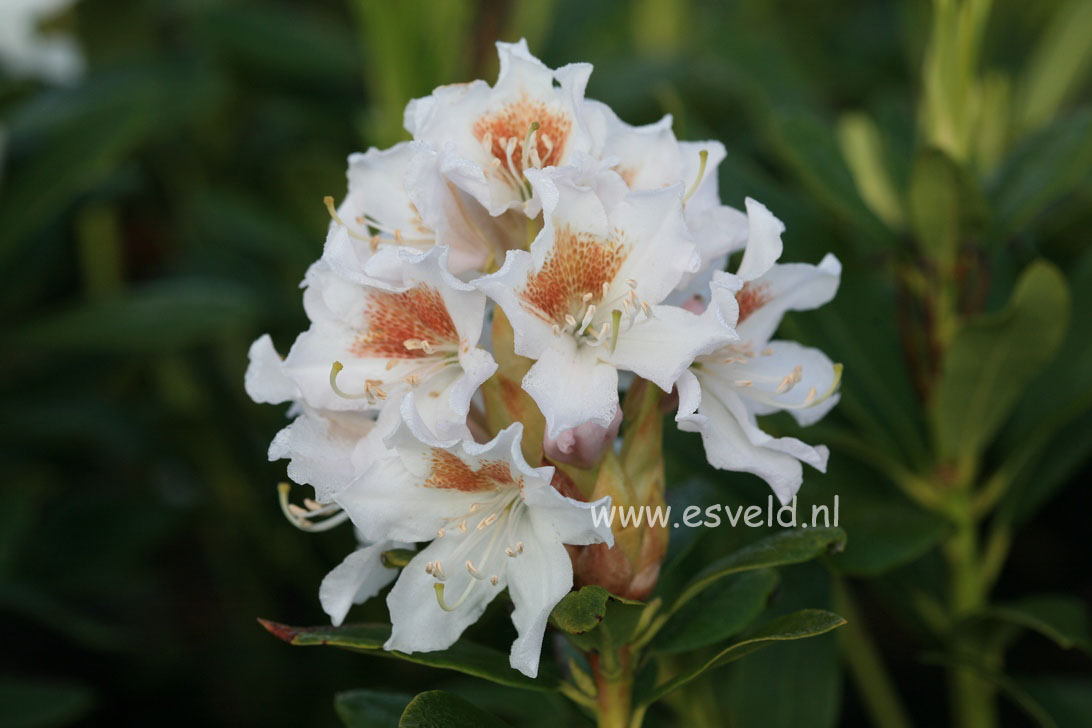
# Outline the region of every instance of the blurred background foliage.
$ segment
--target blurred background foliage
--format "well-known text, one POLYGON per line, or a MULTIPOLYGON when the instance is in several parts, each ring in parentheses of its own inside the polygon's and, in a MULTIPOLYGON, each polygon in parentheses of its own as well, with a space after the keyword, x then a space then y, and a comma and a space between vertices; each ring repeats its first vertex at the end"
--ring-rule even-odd
MULTIPOLYGON (((722 198, 740 208, 746 194, 765 202, 787 225, 785 261, 815 261, 831 250, 845 263, 842 289, 831 306, 787 319, 784 331, 846 363, 841 406, 804 437, 833 446, 828 475, 807 474, 801 507, 838 498, 849 544, 842 556, 785 570, 768 590, 774 615, 804 606, 833 608, 851 619, 841 633, 771 648, 678 697, 692 715, 723 716, 735 726, 864 725, 877 718, 869 678, 879 657, 918 725, 944 723, 944 648, 929 622, 954 525, 916 499, 894 464, 918 475, 934 465, 927 408, 937 367, 916 335, 948 343, 958 325, 941 314, 1002 310, 1020 273, 1035 259, 1049 260, 1069 281, 1068 328, 1058 315, 1059 354, 1042 342, 1045 370, 1003 357, 983 396, 1004 400, 996 428, 975 447, 975 467, 1006 467, 986 541, 1001 550, 991 591, 999 603, 1032 593, 1058 593, 1063 617, 1043 621, 1077 650, 1010 631, 1002 722, 1088 725, 1092 704, 1086 606, 1092 592, 1088 537, 1092 375, 1092 107, 1089 103, 1092 2, 1051 0, 1036 3, 689 0, 472 2, 341 0, 85 0, 50 23, 75 33, 89 63, 83 80, 60 87, 0 76, 0 120, 7 140, 0 180, 0 465, 0 725, 162 723, 335 725, 331 694, 355 688, 390 691, 393 705, 426 687, 445 687, 522 726, 579 720, 556 696, 509 692, 400 663, 333 651, 293 650, 271 638, 253 621, 258 616, 322 623, 317 583, 351 546, 349 532, 312 536, 295 531, 279 516, 275 487, 285 470, 264 455, 284 413, 249 402, 241 388, 249 341, 269 330, 283 351, 305 323, 297 282, 320 251, 328 218, 321 197, 344 194, 347 153, 400 140, 402 106, 440 83, 496 76, 493 40, 525 38, 548 65, 588 60, 597 66, 588 91, 634 124, 672 112, 680 139, 722 139, 730 152, 720 171, 722 198), (945 294, 946 270, 960 285, 945 294)), ((678 503, 765 503, 765 486, 754 478, 706 470, 694 436, 670 435, 669 499, 678 503)), ((665 573, 673 579, 761 533, 728 529, 675 532, 665 573)), ((478 640, 503 646, 512 628, 496 613, 472 629, 478 640)), ((383 619, 381 601, 358 611, 361 618, 383 619)), ((649 719, 671 721, 666 707, 649 719)))

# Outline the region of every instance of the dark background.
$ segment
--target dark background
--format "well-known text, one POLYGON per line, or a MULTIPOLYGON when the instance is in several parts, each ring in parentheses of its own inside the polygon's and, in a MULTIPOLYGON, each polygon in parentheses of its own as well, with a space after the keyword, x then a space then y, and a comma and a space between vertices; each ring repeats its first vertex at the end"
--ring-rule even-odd
MULTIPOLYGON (((745 194, 761 200, 787 223, 785 260, 816 262, 828 249, 843 259, 847 294, 831 307, 868 357, 898 356, 891 340, 870 333, 889 326, 886 309, 861 304, 853 289, 893 299, 884 273, 896 253, 856 246, 852 212, 823 193, 838 184, 838 164, 799 152, 784 121, 796 113, 827 127, 845 110, 869 109, 886 132, 895 180, 903 185, 915 143, 915 107, 930 6, 924 2, 657 2, 431 3, 85 0, 53 23, 76 34, 90 64, 83 81, 62 88, 0 76, 0 116, 10 142, 0 178, 0 668, 0 725, 235 724, 334 725, 333 693, 370 686, 412 693, 431 685, 461 685, 466 696, 487 692, 481 685, 378 658, 329 650, 289 648, 260 629, 255 617, 319 624, 318 581, 353 545, 347 530, 315 536, 296 531, 279 514, 275 487, 285 468, 264 458, 268 442, 285 421, 281 408, 253 405, 241 390, 248 344, 269 331, 283 352, 305 324, 297 282, 321 250, 327 222, 322 197, 344 194, 347 153, 398 141, 403 103, 444 82, 496 75, 493 41, 527 36, 533 51, 552 67, 581 59, 597 66, 588 91, 634 124, 672 112, 680 139, 718 138, 730 149, 720 176, 723 200, 740 208, 745 194)), ((1060 590, 1091 599, 1087 446, 1062 465, 1056 497, 1019 533, 996 595, 1060 590)), ((1034 256, 1046 256, 1067 271, 1088 270, 1092 187, 1087 171, 1056 204, 995 252, 993 302, 1000 304, 1016 271, 1034 256)), ((886 576, 859 590, 860 604, 905 698, 923 726, 944 721, 942 672, 917 660, 928 642, 897 613, 898 595, 884 588, 886 576)), ((1018 69, 1058 3, 997 3, 983 54, 998 69, 1018 69)), ((1087 682, 1089 659, 1027 635, 1009 656, 1023 674, 1062 673, 1087 682)), ((866 720, 848 682, 829 660, 821 716, 800 703, 797 725, 860 725, 866 720)), ((681 456, 669 464, 669 483, 701 481, 705 498, 766 500, 762 485, 748 476, 698 471, 681 456)), ((852 500, 854 488, 890 493, 881 475, 852 464, 835 449, 830 471, 854 485, 810 473, 804 487, 852 500)), ((512 631, 501 609, 473 630, 479 639, 503 646, 512 631)), ((486 699, 502 714, 505 700, 543 701, 542 722, 557 724, 554 702, 497 690, 486 699)), ((767 683, 757 698, 793 705, 794 689, 767 683)), ((824 328, 809 313, 791 321, 823 347, 824 328)), ((693 437, 671 436, 671 447, 701 456, 693 437)), ((384 619, 381 601, 354 612, 354 619, 384 619)), ((1089 317, 1088 298, 1074 290, 1074 320, 1089 317)), ((735 536, 717 533, 702 546, 716 554, 735 536)), ((869 548, 848 522, 849 550, 869 548)), ((858 383, 849 359, 843 387, 851 395, 858 383)), ((801 566, 786 583, 806 583, 814 574, 801 566)), ((1006 707, 1006 722, 1020 726, 1024 719, 1006 707)))

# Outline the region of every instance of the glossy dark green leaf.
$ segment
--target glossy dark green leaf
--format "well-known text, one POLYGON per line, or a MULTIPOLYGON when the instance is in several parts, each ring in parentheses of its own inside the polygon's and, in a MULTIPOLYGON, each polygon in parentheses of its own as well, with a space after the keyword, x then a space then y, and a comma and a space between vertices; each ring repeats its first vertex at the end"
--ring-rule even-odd
POLYGON ((1039 261, 1030 265, 1020 278, 1006 308, 1000 312, 984 315, 970 321, 956 332, 945 358, 935 401, 937 437, 942 453, 949 457, 972 458, 991 441, 1029 381, 1050 361, 1065 335, 1069 314, 1069 297, 1065 279, 1053 264, 1039 261))
POLYGON ((334 700, 334 707, 338 717, 346 728, 388 728, 397 724, 402 713, 412 699, 411 695, 385 691, 358 689, 336 693, 334 700))
POLYGON ((780 532, 751 544, 711 564, 692 579, 675 601, 675 609, 691 600, 717 581, 731 574, 752 570, 801 563, 829 553, 840 551, 845 546, 846 536, 840 528, 801 528, 794 530, 780 532))
POLYGON ((761 613, 779 582, 778 572, 768 569, 759 569, 721 580, 707 589, 702 595, 683 606, 664 626, 652 643, 652 649, 664 653, 677 653, 692 650, 722 641, 741 631, 761 613))
POLYGON ((823 634, 845 624, 845 620, 833 613, 816 609, 806 609, 774 619, 759 629, 747 638, 722 649, 713 656, 700 664, 653 688, 650 694, 639 698, 641 704, 650 704, 697 678, 709 670, 726 665, 756 651, 780 642, 802 639, 823 634))
POLYGON ((507 724, 473 705, 461 697, 445 691, 434 690, 417 695, 406 707, 398 723, 398 728, 504 728, 507 724))
MULTIPOLYGON (((724 677, 726 697, 726 721, 739 728, 834 728, 839 724, 840 697, 843 693, 841 661, 838 648, 839 630, 807 639, 784 642, 769 650, 764 650, 729 668, 724 677)), ((830 576, 823 566, 815 561, 778 570, 783 581, 765 619, 778 618, 806 609, 830 609, 833 605, 830 576)))
POLYGON ((340 626, 294 627, 265 620, 259 620, 263 627, 277 637, 290 644, 300 646, 330 646, 368 653, 380 657, 399 659, 418 664, 460 672, 504 685, 534 690, 554 690, 559 677, 548 663, 541 664, 539 678, 531 679, 510 667, 508 654, 465 640, 460 640, 446 650, 408 654, 383 649, 383 645, 390 636, 390 626, 379 624, 357 624, 340 626))

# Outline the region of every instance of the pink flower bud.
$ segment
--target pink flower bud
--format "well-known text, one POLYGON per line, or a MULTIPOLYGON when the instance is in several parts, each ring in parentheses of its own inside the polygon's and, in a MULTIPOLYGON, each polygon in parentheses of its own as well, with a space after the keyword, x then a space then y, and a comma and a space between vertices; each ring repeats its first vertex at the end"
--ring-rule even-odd
POLYGON ((546 456, 556 461, 584 468, 593 467, 601 458, 606 448, 611 446, 617 437, 622 417, 620 406, 616 411, 610 425, 606 427, 593 423, 586 423, 572 429, 562 431, 556 439, 544 436, 544 451, 546 456))

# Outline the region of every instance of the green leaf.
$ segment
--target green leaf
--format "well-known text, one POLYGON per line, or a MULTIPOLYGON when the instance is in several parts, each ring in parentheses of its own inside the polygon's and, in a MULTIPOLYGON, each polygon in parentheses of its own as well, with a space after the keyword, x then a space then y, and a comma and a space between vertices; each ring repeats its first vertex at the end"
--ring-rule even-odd
POLYGON ((1087 41, 1092 35, 1092 5, 1085 0, 1070 0, 1058 7, 1047 29, 1040 34, 1036 47, 1025 69, 1020 86, 1020 99, 1016 107, 1019 117, 1018 122, 1022 130, 1029 130, 1050 120, 1069 94, 1078 88, 1092 66, 1092 45, 1087 41))
POLYGON ((346 728, 388 728, 397 723, 404 710, 413 698, 409 695, 375 690, 357 689, 336 693, 334 700, 334 707, 339 719, 346 728))
POLYGON ((846 534, 839 528, 802 528, 794 530, 780 532, 751 544, 711 564, 703 570, 686 586, 673 605, 674 611, 719 580, 731 574, 752 570, 801 563, 828 553, 840 551, 845 546, 846 534))
POLYGON ((776 571, 761 569, 725 579, 710 587, 700 600, 691 601, 672 616, 652 643, 652 650, 663 653, 676 653, 692 650, 722 641, 742 630, 756 618, 764 609, 780 580, 776 571))
POLYGON ((1092 110, 1084 109, 1079 112, 1050 124, 1021 143, 1002 164, 989 186, 991 207, 995 212, 994 222, 989 232, 989 239, 1003 242, 1032 224, 1039 215, 1051 205, 1074 190, 1085 180, 1092 163, 1092 110))
POLYGON ((38 348, 56 352, 105 353, 141 353, 170 351, 208 342, 245 329, 256 317, 259 311, 258 302, 251 292, 231 281, 199 280, 169 280, 146 285, 121 296, 92 303, 40 318, 13 331, 6 343, 23 348, 38 348))
POLYGON ((957 331, 945 358, 934 404, 938 444, 944 456, 971 462, 992 439, 1032 377, 1050 361, 1065 335, 1069 314, 1069 296, 1065 279, 1053 264, 1038 260, 1028 267, 1018 281, 1008 304, 1003 311, 974 318, 957 331))
POLYGON ((1026 597, 1019 600, 991 605, 973 615, 971 619, 991 618, 1001 620, 1033 630, 1050 639, 1064 649, 1077 648, 1092 656, 1092 640, 1086 604, 1079 597, 1061 594, 1045 594, 1026 597))
POLYGON ((721 650, 711 658, 654 688, 649 695, 638 698, 642 705, 649 705, 700 676, 709 670, 726 665, 756 651, 780 642, 800 639, 824 634, 846 623, 840 616, 827 611, 815 609, 805 609, 772 620, 749 637, 721 650))
POLYGON ((419 694, 407 705, 398 723, 399 728, 504 728, 507 724, 478 708, 462 698, 449 692, 435 690, 419 694))
POLYGON ((915 505, 887 479, 888 474, 879 463, 869 468, 840 453, 840 439, 828 439, 821 423, 814 434, 814 441, 827 443, 833 450, 823 489, 803 488, 798 497, 798 507, 802 515, 810 513, 813 506, 833 506, 831 493, 838 494, 838 525, 852 535, 852 547, 832 557, 830 561, 841 572, 855 576, 872 577, 887 572, 919 557, 938 543, 950 529, 950 524, 944 519, 915 505))
POLYGON ((599 585, 589 585, 568 594, 556 605, 550 617, 552 623, 560 629, 570 634, 583 634, 596 628, 606 615, 608 602, 612 600, 629 605, 642 605, 639 601, 628 599, 614 595, 599 585))
POLYGON ((775 115, 769 128, 776 149, 813 195, 844 222, 857 228, 868 238, 873 248, 887 248, 893 241, 893 234, 868 207, 858 193, 856 183, 843 157, 833 133, 829 127, 813 115, 799 112, 775 115))
POLYGON ((402 568, 408 565, 417 553, 414 549, 392 549, 381 553, 381 559, 384 565, 389 568, 402 568))
POLYGON ((908 201, 910 224, 919 245, 926 254, 937 262, 942 271, 950 272, 955 264, 961 233, 961 219, 962 177, 960 168, 946 153, 937 149, 925 149, 916 156, 912 167, 908 193, 908 201))
POLYGON ((871 210, 891 228, 898 229, 903 223, 903 210, 886 163, 881 132, 871 117, 864 113, 847 113, 840 118, 837 125, 837 136, 844 157, 854 178, 860 196, 869 206, 871 210))
POLYGON ((24 728, 46 728, 73 724, 85 716, 93 708, 94 700, 92 691, 84 685, 17 678, 2 678, 0 682, 0 704, 3 708, 0 718, 0 725, 24 728))
POLYGON ((1017 685, 1048 712, 1058 725, 1064 728, 1085 726, 1092 711, 1092 682, 1087 677, 1064 675, 1045 677, 1025 677, 1016 679, 1017 685))
POLYGON ((530 678, 510 667, 508 654, 462 639, 446 650, 408 654, 382 649, 390 634, 390 626, 381 624, 362 624, 333 626, 296 627, 259 619, 264 628, 287 643, 299 646, 330 646, 372 654, 376 656, 399 659, 422 665, 456 671, 504 685, 526 689, 547 691, 555 689, 559 678, 552 666, 543 662, 538 679, 530 678))
MULTIPOLYGON (((832 632, 809 639, 786 642, 774 649, 755 654, 728 671, 721 679, 725 684, 727 721, 735 728, 834 728, 838 725, 840 698, 843 692, 843 681, 837 634, 832 632)), ((768 618, 780 617, 804 609, 830 609, 832 604, 831 579, 827 569, 816 561, 778 570, 782 580, 776 600, 770 605, 768 618)))

